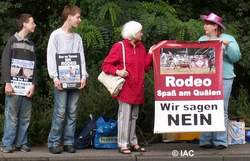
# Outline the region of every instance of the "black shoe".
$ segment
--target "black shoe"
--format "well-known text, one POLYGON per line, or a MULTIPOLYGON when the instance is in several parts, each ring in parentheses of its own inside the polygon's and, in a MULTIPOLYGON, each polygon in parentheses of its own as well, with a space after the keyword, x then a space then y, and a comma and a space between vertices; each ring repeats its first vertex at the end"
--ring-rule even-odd
POLYGON ((209 149, 213 148, 213 145, 211 144, 203 144, 205 145, 200 145, 200 147, 205 149, 209 149))
POLYGON ((62 153, 62 150, 60 146, 53 146, 55 147, 50 147, 49 150, 50 153, 54 154, 58 154, 62 153))
POLYGON ((64 151, 70 153, 75 153, 76 151, 73 145, 64 145, 63 148, 64 151))
POLYGON ((217 147, 216 145, 216 150, 222 150, 228 148, 226 146, 222 145, 218 145, 217 147))
POLYGON ((30 149, 29 145, 25 144, 24 145, 18 146, 17 145, 16 150, 24 152, 30 152, 31 151, 31 147, 30 149))

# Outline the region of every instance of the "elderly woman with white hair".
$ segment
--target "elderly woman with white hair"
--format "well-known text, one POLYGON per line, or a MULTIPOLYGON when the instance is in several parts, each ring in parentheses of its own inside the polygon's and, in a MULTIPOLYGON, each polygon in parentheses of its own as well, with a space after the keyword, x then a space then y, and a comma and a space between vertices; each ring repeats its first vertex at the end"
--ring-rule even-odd
POLYGON ((120 41, 124 44, 125 50, 125 59, 126 71, 123 67, 123 62, 122 45, 118 42, 114 44, 109 52, 102 65, 102 70, 108 74, 117 75, 122 77, 126 80, 121 91, 118 96, 114 97, 118 100, 119 105, 118 114, 118 140, 119 152, 123 154, 129 154, 133 151, 142 152, 146 152, 145 148, 139 146, 136 134, 136 121, 138 117, 139 109, 139 105, 144 104, 144 73, 149 70, 150 66, 152 62, 152 49, 150 49, 148 54, 141 40, 143 34, 142 31, 142 25, 135 21, 129 21, 123 26, 121 34, 124 40, 120 41))

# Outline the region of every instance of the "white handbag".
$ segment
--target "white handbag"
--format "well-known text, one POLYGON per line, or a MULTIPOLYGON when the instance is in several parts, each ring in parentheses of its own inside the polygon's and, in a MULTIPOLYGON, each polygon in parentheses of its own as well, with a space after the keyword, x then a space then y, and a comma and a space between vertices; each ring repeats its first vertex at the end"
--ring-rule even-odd
MULTIPOLYGON (((110 92, 111 96, 117 96, 122 88, 124 83, 125 83, 125 79, 119 76, 115 76, 110 74, 106 74, 106 73, 102 71, 99 75, 98 78, 98 79, 106 88, 109 92, 110 92)), ((123 42, 119 42, 122 46, 123 62, 124 70, 126 70, 125 61, 125 48, 123 42)))

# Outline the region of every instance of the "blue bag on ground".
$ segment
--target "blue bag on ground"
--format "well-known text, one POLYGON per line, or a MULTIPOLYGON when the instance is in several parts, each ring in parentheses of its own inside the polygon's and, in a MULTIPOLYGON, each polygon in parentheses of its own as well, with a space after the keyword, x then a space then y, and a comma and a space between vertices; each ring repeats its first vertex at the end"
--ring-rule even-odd
POLYGON ((101 149, 114 149, 118 148, 117 141, 117 121, 113 119, 101 116, 96 121, 96 129, 94 139, 94 148, 101 149))
POLYGON ((92 119, 92 120, 87 121, 82 129, 80 133, 77 137, 76 139, 75 137, 75 148, 80 149, 88 148, 92 147, 92 140, 94 136, 94 131, 96 127, 96 120, 92 119))

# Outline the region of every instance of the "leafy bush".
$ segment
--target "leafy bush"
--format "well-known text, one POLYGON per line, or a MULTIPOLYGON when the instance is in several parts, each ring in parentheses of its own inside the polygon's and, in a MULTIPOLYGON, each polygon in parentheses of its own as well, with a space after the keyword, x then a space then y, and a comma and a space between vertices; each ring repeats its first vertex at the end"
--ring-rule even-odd
MULTIPOLYGON (((97 77, 100 71, 100 64, 113 43, 121 39, 120 33, 122 25, 129 20, 136 20, 142 23, 144 32, 143 41, 147 49, 152 45, 162 40, 172 39, 173 40, 197 40, 200 35, 204 33, 202 24, 198 19, 198 15, 205 11, 217 9, 220 13, 224 12, 225 19, 231 21, 227 27, 229 32, 233 34, 239 41, 242 51, 243 58, 236 68, 238 75, 237 86, 242 86, 242 88, 234 88, 230 105, 230 112, 231 116, 244 116, 248 125, 250 116, 249 95, 248 95, 250 88, 249 83, 249 61, 250 57, 248 53, 250 44, 249 29, 249 4, 243 0, 221 1, 222 2, 205 1, 206 5, 202 6, 200 1, 196 0, 190 1, 168 1, 156 0, 152 1, 110 0, 59 0, 55 1, 39 0, 30 0, 19 3, 12 1, 0 2, 0 50, 2 51, 8 37, 15 32, 14 24, 16 15, 21 12, 27 12, 32 13, 35 19, 37 26, 36 32, 31 35, 36 45, 36 51, 38 59, 38 85, 36 93, 33 99, 32 115, 31 124, 29 130, 29 136, 31 144, 41 144, 46 143, 51 124, 51 120, 54 106, 53 99, 53 86, 51 81, 48 77, 46 66, 46 49, 49 36, 52 31, 60 26, 60 21, 59 16, 65 4, 69 3, 79 5, 82 10, 83 20, 80 25, 76 30, 82 37, 85 51, 88 72, 90 76, 87 82, 87 86, 82 92, 79 102, 77 128, 78 132, 91 113, 96 116, 103 114, 115 118, 118 105, 116 100, 111 98, 109 94, 103 86, 97 81, 97 77)), ((140 109, 140 116, 138 121, 139 133, 142 137, 149 141, 154 136, 152 132, 154 123, 154 88, 153 71, 145 75, 145 103, 140 109)), ((0 136, 2 136, 4 111, 3 109, 4 101, 4 95, 1 87, 0 98, 0 136)))

